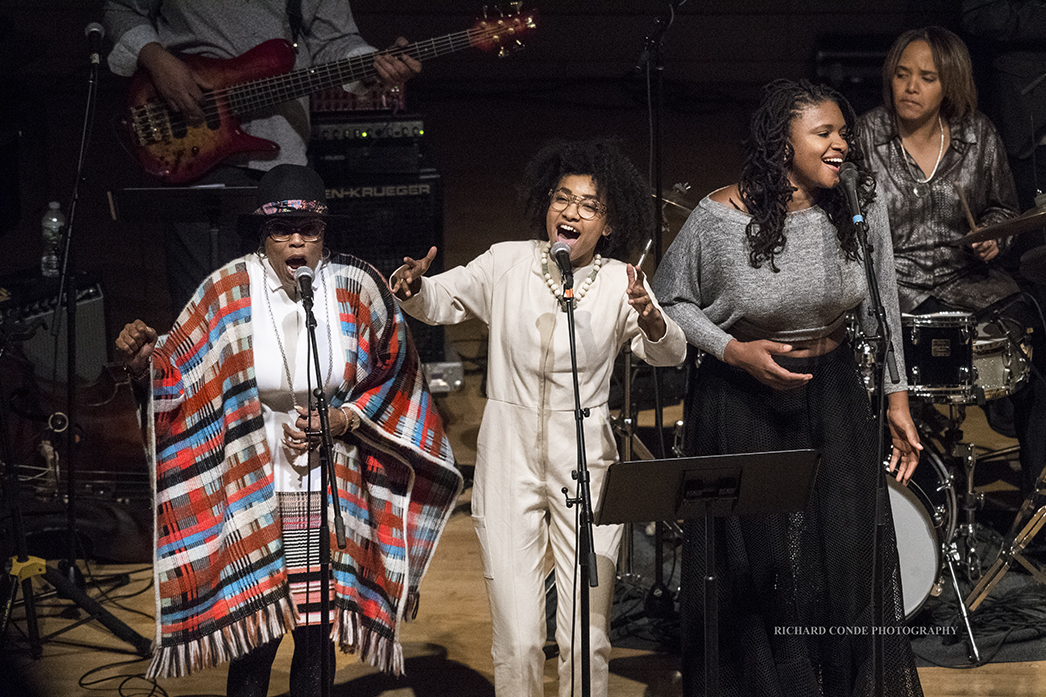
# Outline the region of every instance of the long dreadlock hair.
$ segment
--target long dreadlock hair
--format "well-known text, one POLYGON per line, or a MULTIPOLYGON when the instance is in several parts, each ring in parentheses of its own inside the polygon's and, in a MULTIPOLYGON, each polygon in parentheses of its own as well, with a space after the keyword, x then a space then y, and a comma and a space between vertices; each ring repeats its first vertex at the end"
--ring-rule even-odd
POLYGON ((599 239, 596 249, 602 256, 627 262, 646 240, 654 234, 655 226, 654 205, 647 182, 612 137, 582 141, 553 141, 545 145, 526 166, 519 190, 525 206, 525 215, 537 239, 547 239, 546 218, 550 200, 549 191, 555 188, 564 175, 591 175, 598 194, 606 203, 606 222, 612 233, 599 239))
MULTIPOLYGON (((775 255, 781 253, 787 240, 783 232, 787 212, 786 208, 796 190, 787 177, 793 163, 794 152, 790 140, 792 123, 799 114, 808 108, 828 102, 835 102, 842 112, 846 125, 844 138, 848 146, 847 161, 853 162, 858 168, 858 196, 863 209, 874 199, 875 180, 862 165, 864 157, 857 143, 856 116, 848 101, 834 89, 804 80, 794 81, 779 78, 765 86, 760 104, 750 122, 750 133, 739 183, 740 196, 752 218, 745 230, 749 245, 749 263, 755 269, 767 261, 776 273, 775 255)), ((824 190, 819 204, 837 229, 837 235, 847 259, 858 259, 857 230, 849 214, 844 194, 837 188, 824 190)))

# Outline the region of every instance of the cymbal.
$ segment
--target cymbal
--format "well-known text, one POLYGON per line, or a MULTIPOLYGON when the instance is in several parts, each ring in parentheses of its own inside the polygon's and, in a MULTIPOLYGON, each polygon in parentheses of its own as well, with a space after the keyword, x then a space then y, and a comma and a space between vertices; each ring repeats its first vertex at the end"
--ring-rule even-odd
POLYGON ((668 205, 681 209, 689 214, 693 211, 694 206, 688 199, 687 195, 691 187, 689 183, 676 183, 671 189, 662 189, 662 202, 663 206, 668 205))
POLYGON ((1014 236, 1022 233, 1040 230, 1046 226, 1046 211, 1040 211, 1036 209, 1032 209, 1021 216, 992 225, 971 233, 962 238, 961 243, 965 244, 1014 236))

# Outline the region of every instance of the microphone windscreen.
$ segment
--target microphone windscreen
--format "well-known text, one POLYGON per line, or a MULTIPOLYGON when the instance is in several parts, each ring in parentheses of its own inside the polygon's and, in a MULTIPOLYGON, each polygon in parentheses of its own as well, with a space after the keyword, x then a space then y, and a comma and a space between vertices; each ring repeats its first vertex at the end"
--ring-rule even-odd
POLYGON ((551 246, 550 253, 552 257, 557 259, 565 252, 569 259, 570 251, 570 245, 562 241, 558 241, 551 246))
POLYGON ((303 265, 295 270, 294 277, 296 282, 300 284, 302 278, 307 278, 311 282, 314 278, 314 272, 309 266, 303 265))
POLYGON ((858 169, 854 163, 847 161, 848 162, 843 162, 839 169, 839 174, 840 182, 848 183, 851 182, 856 183, 859 175, 858 169))

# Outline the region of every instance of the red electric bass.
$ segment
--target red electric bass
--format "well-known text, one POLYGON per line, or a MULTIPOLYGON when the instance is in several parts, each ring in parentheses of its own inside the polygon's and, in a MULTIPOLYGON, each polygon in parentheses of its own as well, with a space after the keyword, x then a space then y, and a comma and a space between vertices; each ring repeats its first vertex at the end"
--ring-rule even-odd
MULTIPOLYGON (((279 147, 276 143, 248 135, 240 129, 240 124, 258 113, 283 102, 299 98, 327 88, 375 77, 374 54, 366 54, 294 71, 295 53, 290 43, 282 39, 274 39, 260 44, 234 59, 218 59, 186 54, 179 57, 193 69, 208 79, 214 88, 205 92, 203 107, 205 122, 198 125, 190 125, 178 111, 171 109, 157 92, 146 72, 139 70, 132 78, 128 100, 129 112, 124 121, 129 131, 132 149, 146 172, 170 184, 182 184, 196 180, 230 155, 245 152, 273 152, 279 147)), ((432 58, 472 47, 483 49, 499 48, 499 56, 520 45, 518 39, 536 27, 536 12, 521 14, 517 12, 479 20, 468 30, 382 51, 392 55, 408 55, 423 62, 432 58)))

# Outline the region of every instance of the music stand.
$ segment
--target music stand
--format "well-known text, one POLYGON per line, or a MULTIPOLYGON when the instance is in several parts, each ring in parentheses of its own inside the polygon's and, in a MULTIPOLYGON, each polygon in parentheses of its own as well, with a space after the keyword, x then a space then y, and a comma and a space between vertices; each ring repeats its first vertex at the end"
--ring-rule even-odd
POLYGON ((704 613, 704 697, 718 697, 718 605, 713 517, 794 512, 805 509, 815 478, 821 453, 812 449, 797 450, 619 462, 610 464, 604 482, 600 506, 595 515, 595 524, 628 523, 703 518, 705 541, 704 613))
POLYGON ((210 240, 209 255, 212 269, 218 267, 222 261, 219 250, 219 238, 223 217, 228 216, 234 221, 239 214, 249 214, 256 209, 256 187, 213 185, 184 187, 133 187, 107 192, 112 220, 136 223, 205 223, 209 224, 210 240))

